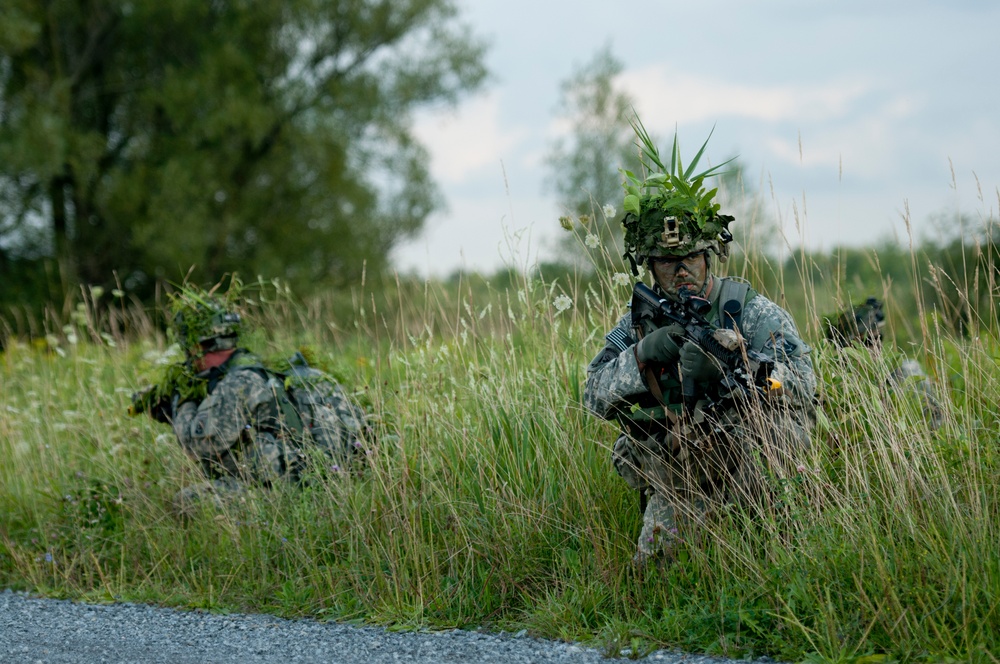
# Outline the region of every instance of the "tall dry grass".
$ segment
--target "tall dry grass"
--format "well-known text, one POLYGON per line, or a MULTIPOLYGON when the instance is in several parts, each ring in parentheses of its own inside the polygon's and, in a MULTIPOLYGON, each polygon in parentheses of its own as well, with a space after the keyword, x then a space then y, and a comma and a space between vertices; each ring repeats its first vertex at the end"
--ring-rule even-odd
MULTIPOLYGON (((1000 650, 997 465, 1000 389, 997 340, 981 325, 972 339, 951 338, 923 311, 921 356, 945 409, 943 427, 929 428, 919 396, 885 382, 901 352, 835 351, 816 338, 819 315, 812 304, 791 312, 809 338, 822 387, 821 416, 808 463, 791 475, 775 479, 767 502, 754 508, 721 510, 699 545, 687 547, 669 568, 637 570, 630 562, 640 523, 637 499, 612 472, 607 452, 617 428, 586 413, 580 404, 586 364, 626 305, 630 286, 611 271, 606 278, 551 281, 506 274, 502 288, 474 277, 447 284, 394 280, 301 303, 280 284, 263 284, 252 296, 250 346, 273 356, 307 345, 320 363, 338 375, 374 413, 378 434, 366 472, 354 477, 318 463, 304 486, 254 490, 241 501, 182 522, 168 511, 172 493, 199 477, 164 425, 124 416, 129 395, 167 348, 150 317, 115 300, 109 308, 82 297, 41 346, 11 342, 0 360, 0 585, 92 601, 137 600, 176 606, 250 610, 400 626, 523 628, 542 636, 598 641, 609 654, 632 654, 666 646, 733 656, 764 653, 795 661, 995 661, 1000 650)), ((799 287, 788 279, 783 289, 802 288, 807 304, 833 299, 812 280, 799 287)))

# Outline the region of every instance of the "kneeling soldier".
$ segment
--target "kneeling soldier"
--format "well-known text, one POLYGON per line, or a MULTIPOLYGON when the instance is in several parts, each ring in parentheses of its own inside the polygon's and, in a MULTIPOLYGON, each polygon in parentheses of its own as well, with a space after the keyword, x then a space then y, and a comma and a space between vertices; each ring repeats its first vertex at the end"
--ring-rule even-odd
POLYGON ((641 183, 627 172, 624 222, 626 255, 638 276, 637 264, 644 264, 653 278, 653 287, 637 283, 630 310, 606 336, 606 343, 588 367, 584 401, 587 408, 602 418, 619 420, 622 431, 612 450, 614 469, 639 493, 644 515, 635 560, 669 559, 680 539, 692 538, 712 508, 722 503, 759 499, 766 490, 766 473, 785 474, 795 471, 808 447, 815 414, 815 379, 807 345, 802 341, 790 314, 742 281, 712 276, 712 257, 727 259, 732 217, 718 214, 719 207, 701 187, 702 178, 716 169, 694 176, 669 172, 663 166, 644 129, 636 126, 652 175, 641 183))

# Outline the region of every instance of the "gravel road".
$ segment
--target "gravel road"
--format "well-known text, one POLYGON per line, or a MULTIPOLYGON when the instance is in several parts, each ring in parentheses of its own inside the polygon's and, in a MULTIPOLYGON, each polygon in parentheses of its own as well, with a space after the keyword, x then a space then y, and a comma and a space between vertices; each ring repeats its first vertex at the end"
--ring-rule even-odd
MULTIPOLYGON (((182 611, 135 604, 90 605, 61 600, 40 599, 7 590, 0 593, 0 661, 4 664, 169 664, 244 664, 280 662, 357 664, 406 663, 432 664, 443 663, 578 664, 608 662, 597 650, 573 644, 537 639, 520 634, 493 634, 458 630, 434 632, 391 632, 384 629, 304 620, 286 620, 264 615, 218 615, 197 611, 182 611)), ((727 664, 734 660, 656 651, 644 661, 669 664, 727 664)))

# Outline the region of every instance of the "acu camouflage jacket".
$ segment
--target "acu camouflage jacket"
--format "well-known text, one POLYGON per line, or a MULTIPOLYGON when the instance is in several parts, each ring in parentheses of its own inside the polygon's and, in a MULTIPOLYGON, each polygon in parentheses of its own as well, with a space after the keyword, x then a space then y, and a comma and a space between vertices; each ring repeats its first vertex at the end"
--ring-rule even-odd
POLYGON ((338 384, 330 379, 291 389, 291 401, 286 393, 287 382, 280 375, 265 371, 256 357, 241 349, 225 365, 209 371, 208 396, 200 401, 188 401, 179 405, 174 415, 173 429, 182 447, 193 457, 202 461, 208 474, 222 473, 253 476, 257 479, 270 479, 277 475, 288 475, 296 479, 303 462, 302 451, 305 446, 316 446, 338 463, 344 464, 362 450, 361 438, 367 426, 364 412, 350 400, 338 384))
MULTIPOLYGON (((740 329, 750 349, 760 352, 774 360, 775 364, 771 376, 781 382, 783 389, 782 399, 788 406, 805 411, 813 411, 816 380, 809 355, 810 349, 801 339, 791 316, 783 309, 762 295, 754 294, 744 304, 740 329)), ((605 337, 606 343, 588 367, 583 403, 591 412, 605 419, 614 419, 628 410, 630 405, 651 398, 649 390, 637 363, 633 347, 638 340, 633 335, 631 313, 626 313, 612 331, 605 337)), ((725 278, 711 277, 714 281, 708 297, 713 306, 707 317, 714 325, 720 325, 719 298, 725 278)), ((665 396, 669 404, 680 404, 679 391, 667 391, 665 396)))

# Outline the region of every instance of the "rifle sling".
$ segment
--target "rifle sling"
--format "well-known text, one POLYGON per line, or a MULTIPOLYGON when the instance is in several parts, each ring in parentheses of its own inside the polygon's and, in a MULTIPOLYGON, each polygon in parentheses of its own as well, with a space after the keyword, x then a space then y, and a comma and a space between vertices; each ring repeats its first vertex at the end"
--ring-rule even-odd
MULTIPOLYGON (((661 388, 652 368, 647 365, 639 369, 650 392, 661 406, 665 415, 674 427, 675 431, 679 431, 680 422, 678 416, 668 407, 661 388)), ((646 487, 639 487, 638 492, 640 514, 644 515, 647 505, 646 487)), ((642 339, 644 335, 641 325, 635 324, 632 329, 637 339, 642 339)), ((640 366, 637 355, 635 355, 637 366, 640 366)), ((626 427, 626 431, 631 437, 631 430, 626 427)), ((632 346, 633 355, 636 351, 636 346, 632 346)))
MULTIPOLYGON (((636 353, 637 344, 632 347, 636 362, 650 392, 662 407, 665 415, 670 422, 674 425, 675 431, 679 429, 680 421, 678 416, 669 407, 665 399, 657 378, 651 366, 641 364, 636 353)), ((639 341, 645 336, 645 332, 641 325, 634 321, 633 326, 633 334, 639 341)))
POLYGON ((723 328, 739 330, 742 334, 741 320, 743 311, 743 304, 758 293, 753 292, 753 296, 749 297, 751 289, 748 283, 728 278, 722 280, 719 301, 720 323, 723 328))
POLYGON ((650 392, 662 407, 665 415, 673 425, 679 424, 679 416, 671 410, 666 402, 661 388, 652 368, 650 366, 646 366, 643 371, 643 376, 650 392))

